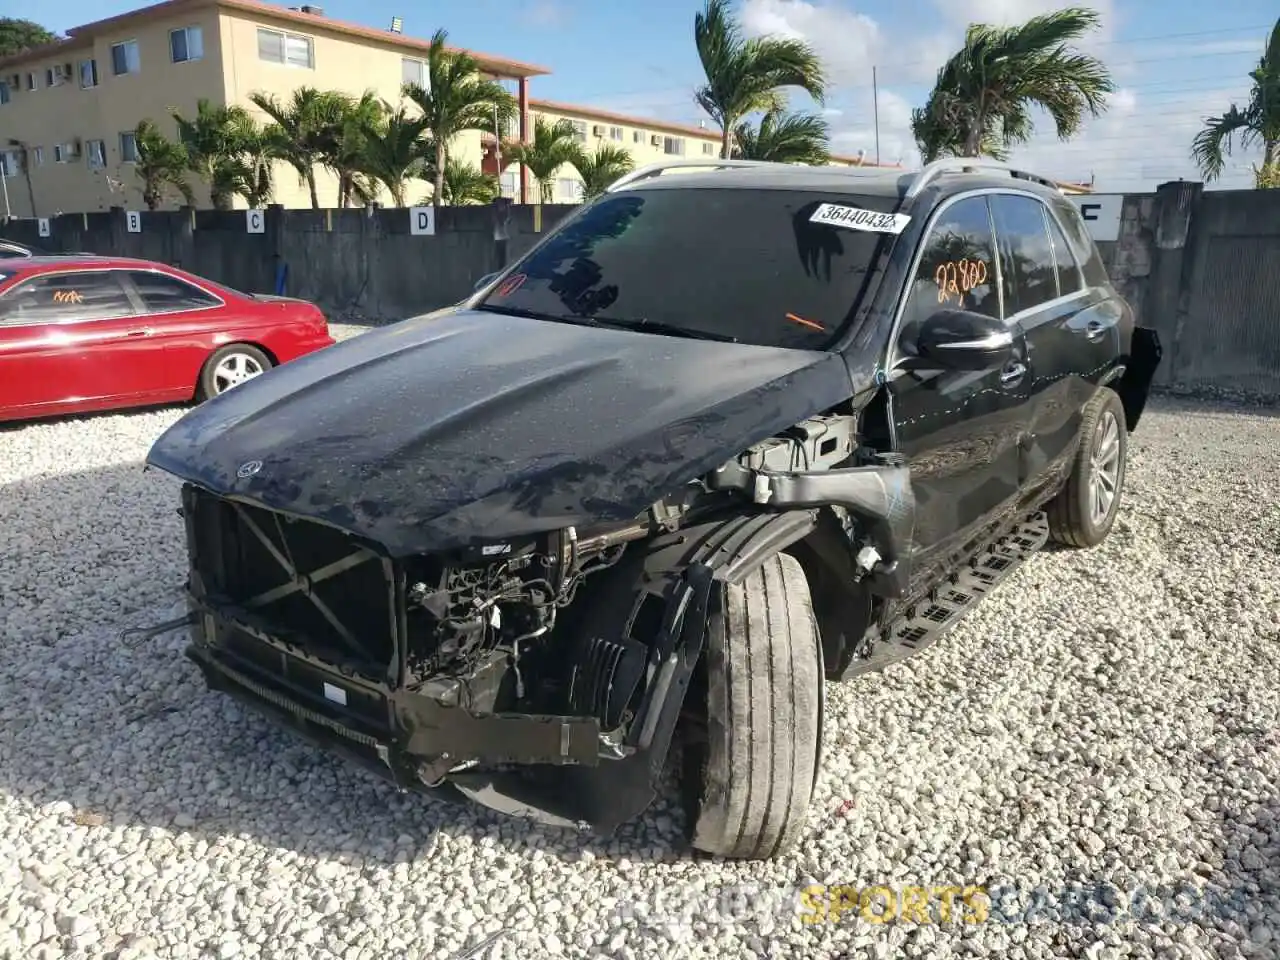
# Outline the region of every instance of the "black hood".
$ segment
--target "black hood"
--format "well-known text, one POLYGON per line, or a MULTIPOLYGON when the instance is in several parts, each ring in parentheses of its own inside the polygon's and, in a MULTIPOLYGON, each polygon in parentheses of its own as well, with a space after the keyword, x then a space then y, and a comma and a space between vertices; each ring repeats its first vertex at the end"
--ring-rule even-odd
POLYGON ((630 519, 651 503, 741 452, 744 448, 850 397, 850 379, 838 354, 704 341, 519 318, 487 312, 452 310, 383 327, 295 360, 197 407, 158 438, 146 462, 212 491, 337 526, 380 543, 394 555, 445 549, 482 540, 630 519), (242 464, 261 460, 258 472, 239 478, 242 464))

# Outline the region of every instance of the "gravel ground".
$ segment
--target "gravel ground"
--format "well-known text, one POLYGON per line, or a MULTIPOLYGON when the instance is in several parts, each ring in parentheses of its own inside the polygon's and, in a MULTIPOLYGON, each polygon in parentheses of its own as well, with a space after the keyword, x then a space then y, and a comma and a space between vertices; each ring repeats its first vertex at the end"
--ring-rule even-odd
POLYGON ((828 766, 813 807, 812 837, 796 855, 769 865, 693 860, 679 846, 680 813, 666 802, 608 842, 568 835, 394 791, 203 689, 175 634, 129 650, 114 635, 124 625, 149 623, 176 612, 184 559, 175 483, 138 466, 151 441, 181 410, 113 415, 0 430, 0 704, 0 957, 441 958, 505 929, 488 957, 660 957, 1280 957, 1280 519, 1280 417, 1169 400, 1156 402, 1133 440, 1126 509, 1110 540, 1095 552, 1047 552, 1034 559, 928 654, 876 677, 829 690, 828 766), (875 924, 847 911, 837 923, 801 924, 795 894, 804 884, 1006 886, 1013 899, 984 923, 959 906, 949 922, 875 924), (1212 893, 1192 896, 1162 920, 1159 899, 1182 882, 1212 893), (1090 922, 1068 907, 1081 889, 1095 897, 1090 922))

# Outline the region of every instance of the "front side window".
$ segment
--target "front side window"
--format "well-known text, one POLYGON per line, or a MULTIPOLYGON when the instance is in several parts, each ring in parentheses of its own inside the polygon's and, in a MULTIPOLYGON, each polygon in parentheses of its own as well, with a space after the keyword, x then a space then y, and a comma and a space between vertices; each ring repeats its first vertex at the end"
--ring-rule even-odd
POLYGON ((780 347, 820 350, 833 341, 851 315, 886 234, 845 228, 810 220, 822 203, 832 203, 887 214, 896 207, 897 197, 832 195, 810 191, 694 188, 654 188, 604 196, 518 264, 479 304, 481 309, 570 321, 580 318, 644 329, 642 321, 698 336, 780 347))
POLYGON ((170 31, 171 62, 180 63, 199 60, 203 58, 203 45, 202 28, 198 26, 191 26, 170 31))
POLYGON ((0 321, 15 322, 55 322, 88 319, 106 319, 132 315, 134 310, 117 277, 111 272, 99 271, 38 276, 18 285, 0 297, 0 321))
POLYGON ((971 197, 956 202, 945 208, 934 222, 923 245, 918 265, 907 291, 899 341, 908 352, 913 352, 920 325, 935 313, 944 310, 966 310, 997 319, 1001 317, 997 283, 994 240, 986 199, 982 197, 971 197))
POLYGON ((1035 198, 1009 194, 999 194, 992 197, 992 207, 1001 255, 1006 316, 1034 308, 1058 297, 1056 268, 1046 223, 1046 214, 1042 203, 1035 198))
POLYGON ((111 48, 112 66, 114 75, 118 76, 140 72, 140 54, 137 42, 132 40, 114 44, 111 48))
POLYGON ((219 305, 220 301, 208 293, 181 279, 160 273, 147 271, 130 271, 129 277, 149 312, 160 313, 190 310, 219 305))

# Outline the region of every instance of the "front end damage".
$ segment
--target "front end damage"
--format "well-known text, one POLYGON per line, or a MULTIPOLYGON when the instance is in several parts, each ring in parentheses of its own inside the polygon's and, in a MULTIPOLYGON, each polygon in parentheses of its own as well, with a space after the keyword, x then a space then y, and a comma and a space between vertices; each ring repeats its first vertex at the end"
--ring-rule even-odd
POLYGON ((518 540, 499 540, 439 553, 398 557, 341 529, 187 483, 182 493, 190 559, 188 591, 193 638, 187 650, 211 688, 234 695, 328 750, 368 768, 405 790, 434 791, 551 824, 608 832, 642 812, 654 798, 710 623, 718 615, 723 582, 737 579, 771 552, 836 531, 808 554, 829 557, 835 576, 867 579, 880 594, 895 594, 905 579, 902 545, 909 541, 913 509, 906 470, 890 460, 858 460, 850 439, 823 458, 816 443, 806 471, 774 470, 766 444, 625 523, 580 533, 572 527, 518 540))

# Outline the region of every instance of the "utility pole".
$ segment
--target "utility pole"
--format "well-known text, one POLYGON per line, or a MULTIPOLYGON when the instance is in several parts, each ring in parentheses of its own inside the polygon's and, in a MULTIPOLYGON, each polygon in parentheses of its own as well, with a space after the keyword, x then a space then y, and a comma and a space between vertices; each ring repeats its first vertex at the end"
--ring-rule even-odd
POLYGON ((499 184, 499 196, 502 196, 502 179, 503 173, 501 140, 502 136, 498 107, 495 103, 494 112, 495 152, 496 171, 499 184))
POLYGON ((875 137, 876 166, 879 166, 881 161, 878 115, 878 84, 877 67, 873 65, 873 105, 875 137))
POLYGON ((7 154, 0 158, 0 188, 3 192, 4 210, 6 222, 11 218, 11 211, 7 183, 8 176, 7 171, 8 156, 7 154))

